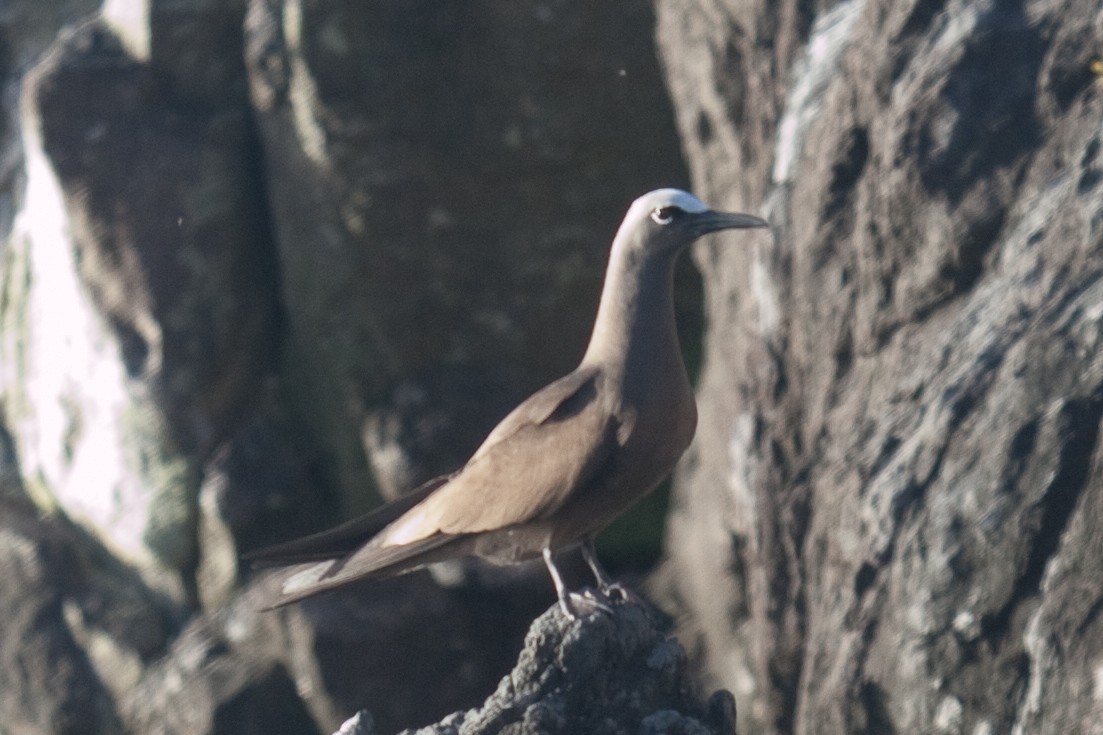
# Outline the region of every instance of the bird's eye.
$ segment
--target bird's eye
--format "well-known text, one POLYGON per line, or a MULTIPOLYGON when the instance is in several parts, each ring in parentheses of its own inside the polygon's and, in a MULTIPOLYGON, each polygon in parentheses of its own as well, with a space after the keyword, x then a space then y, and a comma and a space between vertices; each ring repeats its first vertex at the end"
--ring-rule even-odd
POLYGON ((652 220, 658 224, 663 225, 671 223, 682 211, 679 207, 673 206, 657 207, 650 215, 652 220))

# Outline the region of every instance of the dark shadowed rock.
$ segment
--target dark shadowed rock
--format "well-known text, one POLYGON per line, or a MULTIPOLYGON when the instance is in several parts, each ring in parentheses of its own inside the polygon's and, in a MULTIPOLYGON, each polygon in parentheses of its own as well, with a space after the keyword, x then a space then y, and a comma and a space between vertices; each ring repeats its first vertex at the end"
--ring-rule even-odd
POLYGON ((216 614, 195 618, 173 641, 170 649, 147 669, 140 680, 120 696, 120 711, 128 732, 157 732, 184 735, 191 733, 293 733, 308 735, 319 732, 311 711, 299 693, 296 681, 281 659, 280 644, 286 642, 280 621, 273 616, 258 616, 246 597, 216 614))
POLYGON ((708 334, 697 442, 681 472, 670 526, 667 590, 687 608, 685 638, 714 683, 734 689, 749 731, 777 733, 1078 732, 1098 726, 1098 662, 1103 651, 1103 557, 1098 529, 1103 478, 1099 433, 1103 410, 1103 191, 1099 159, 1103 105, 1098 78, 1100 8, 1094 2, 947 3, 849 0, 818 14, 806 3, 659 1, 659 41, 697 191, 712 202, 745 206, 765 198, 776 235, 774 246, 698 250, 707 286, 708 334))
POLYGON ((21 508, 9 498, 0 501, 0 614, 3 620, 4 635, 10 642, 0 646, 0 717, 12 732, 46 732, 64 734, 118 732, 119 725, 110 693, 98 678, 87 653, 74 638, 65 620, 66 602, 56 576, 60 573, 56 538, 42 537, 43 526, 34 522, 35 509, 28 502, 21 508))
POLYGON ((118 733, 122 728, 115 699, 140 679, 145 666, 161 654, 173 629, 173 610, 142 586, 136 575, 118 562, 105 548, 63 518, 46 516, 28 499, 21 485, 9 435, 0 432, 0 617, 3 633, 0 643, 0 718, 6 731, 69 734, 118 733))
POLYGON ((540 578, 536 589, 522 584, 489 589, 447 589, 434 582, 430 574, 422 572, 391 579, 372 581, 316 598, 266 616, 282 620, 285 644, 281 655, 305 692, 318 721, 333 728, 355 710, 368 708, 381 732, 394 732, 402 728, 431 721, 481 701, 514 662, 528 623, 553 598, 546 579, 540 578))
MULTIPOLYGON (((706 708, 696 697, 689 677, 686 656, 680 645, 662 631, 659 619, 646 607, 638 603, 614 602, 611 613, 595 613, 574 621, 566 618, 557 604, 536 620, 530 628, 517 664, 481 707, 452 714, 436 725, 404 731, 404 735, 487 735, 503 733, 553 735, 557 733, 705 735, 712 733, 734 734, 734 707, 727 692, 718 692, 706 708)), ((374 733, 371 717, 361 712, 343 727, 340 733, 374 733)))

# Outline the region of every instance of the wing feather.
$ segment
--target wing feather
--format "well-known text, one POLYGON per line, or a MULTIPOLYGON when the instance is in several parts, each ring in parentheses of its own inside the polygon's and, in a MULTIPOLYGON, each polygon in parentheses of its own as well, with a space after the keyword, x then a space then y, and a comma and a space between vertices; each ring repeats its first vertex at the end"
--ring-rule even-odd
POLYGON ((541 390, 517 407, 495 428, 463 469, 452 475, 436 479, 368 515, 319 534, 255 552, 248 558, 266 564, 313 562, 288 574, 272 607, 281 606, 364 577, 398 574, 464 551, 470 542, 470 535, 539 520, 553 515, 573 493, 586 486, 607 465, 616 450, 620 425, 631 420, 618 416, 602 386, 603 374, 597 367, 577 370, 541 390))
POLYGON ((615 452, 618 423, 601 387, 602 374, 596 367, 575 372, 546 387, 517 408, 501 422, 467 464, 453 479, 417 505, 380 535, 379 542, 385 546, 407 544, 439 534, 459 535, 498 529, 550 517, 574 491, 583 486, 615 452))
POLYGON ((333 528, 314 534, 249 552, 242 557, 256 568, 335 559, 352 553, 393 522, 451 479, 452 474, 435 478, 394 500, 368 513, 333 528))
POLYGON ((596 366, 578 369, 542 388, 516 407, 493 429, 473 456, 471 461, 477 460, 493 447, 523 428, 542 425, 566 402, 573 398, 585 387, 596 382, 601 373, 596 366))

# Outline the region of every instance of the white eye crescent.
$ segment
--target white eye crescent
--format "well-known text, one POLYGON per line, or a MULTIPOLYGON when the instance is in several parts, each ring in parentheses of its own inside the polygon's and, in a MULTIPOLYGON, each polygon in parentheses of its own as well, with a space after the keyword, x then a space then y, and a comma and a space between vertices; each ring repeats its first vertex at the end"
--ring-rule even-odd
POLYGON ((651 219, 658 224, 663 225, 670 224, 682 211, 679 207, 673 206, 665 206, 654 209, 651 213, 651 219))

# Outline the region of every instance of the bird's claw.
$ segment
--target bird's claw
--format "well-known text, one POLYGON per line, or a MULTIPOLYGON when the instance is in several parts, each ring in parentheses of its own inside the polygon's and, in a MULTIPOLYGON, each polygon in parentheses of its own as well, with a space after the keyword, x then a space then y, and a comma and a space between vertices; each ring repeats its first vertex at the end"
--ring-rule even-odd
POLYGON ((560 598, 560 606, 566 616, 572 620, 580 620, 583 612, 587 616, 600 613, 612 615, 614 611, 612 607, 595 595, 592 590, 588 589, 581 593, 571 592, 564 598, 560 598))
POLYGON ((623 603, 633 600, 633 594, 624 586, 618 581, 600 588, 600 591, 606 598, 612 601, 617 601, 623 603))
POLYGON ((621 603, 626 602, 629 598, 629 593, 619 583, 608 585, 599 585, 598 589, 590 588, 584 589, 581 594, 589 599, 603 604, 606 602, 621 603))

